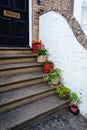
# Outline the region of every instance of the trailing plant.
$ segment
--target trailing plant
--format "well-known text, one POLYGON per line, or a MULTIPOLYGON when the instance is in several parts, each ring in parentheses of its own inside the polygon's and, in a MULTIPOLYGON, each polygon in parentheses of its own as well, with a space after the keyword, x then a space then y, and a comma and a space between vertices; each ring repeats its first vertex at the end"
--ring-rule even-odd
POLYGON ((59 97, 64 98, 69 98, 71 90, 63 85, 57 88, 56 89, 56 93, 57 93, 59 97))
POLYGON ((72 92, 70 95, 70 102, 69 111, 75 115, 79 114, 80 112, 78 104, 82 103, 81 102, 81 100, 78 96, 76 92, 72 92))
POLYGON ((70 101, 71 103, 80 104, 81 102, 81 100, 78 96, 76 92, 72 92, 70 95, 70 101))
POLYGON ((51 69, 49 74, 48 75, 44 75, 44 81, 48 81, 48 85, 49 84, 57 84, 59 80, 60 80, 60 70, 58 68, 55 68, 51 69), (56 82, 57 82, 57 83, 56 83, 56 82))
POLYGON ((39 56, 44 55, 46 55, 47 51, 45 48, 43 49, 38 49, 36 54, 39 56))

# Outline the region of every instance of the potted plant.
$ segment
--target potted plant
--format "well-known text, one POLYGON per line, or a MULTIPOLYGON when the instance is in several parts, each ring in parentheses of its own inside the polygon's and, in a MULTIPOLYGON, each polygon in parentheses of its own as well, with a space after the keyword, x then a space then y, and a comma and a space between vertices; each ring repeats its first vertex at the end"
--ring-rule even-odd
POLYGON ((49 74, 51 69, 53 69, 54 65, 52 61, 48 61, 48 60, 44 62, 43 65, 43 73, 45 74, 49 74))
POLYGON ((70 112, 72 112, 74 114, 78 114, 79 112, 79 105, 81 102, 81 100, 78 96, 76 92, 72 92, 70 95, 70 107, 69 108, 70 112))
POLYGON ((46 60, 46 55, 47 51, 44 47, 44 49, 38 49, 37 52, 37 62, 45 62, 46 60))
POLYGON ((35 53, 36 55, 37 50, 42 48, 44 45, 42 44, 42 40, 32 40, 32 45, 33 53, 35 53))
POLYGON ((44 81, 48 81, 48 84, 51 85, 57 85, 59 83, 60 79, 60 70, 58 68, 55 68, 51 69, 49 74, 45 75, 44 76, 44 81))
POLYGON ((71 90, 63 85, 61 85, 61 86, 56 88, 56 92, 60 98, 65 98, 65 99, 69 98, 71 90))

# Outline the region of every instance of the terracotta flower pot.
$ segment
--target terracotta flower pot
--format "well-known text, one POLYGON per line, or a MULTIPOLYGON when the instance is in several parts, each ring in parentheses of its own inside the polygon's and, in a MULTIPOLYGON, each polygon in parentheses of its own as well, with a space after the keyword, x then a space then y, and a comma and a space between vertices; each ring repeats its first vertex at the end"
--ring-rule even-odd
POLYGON ((71 104, 70 108, 73 113, 76 113, 78 110, 78 106, 74 104, 71 104))
POLYGON ((32 45, 33 52, 34 54, 38 51, 37 50, 42 48, 42 44, 34 43, 32 45))
POLYGON ((45 74, 49 74, 51 69, 54 67, 54 64, 52 63, 49 64, 45 63, 43 65, 43 71, 45 74))

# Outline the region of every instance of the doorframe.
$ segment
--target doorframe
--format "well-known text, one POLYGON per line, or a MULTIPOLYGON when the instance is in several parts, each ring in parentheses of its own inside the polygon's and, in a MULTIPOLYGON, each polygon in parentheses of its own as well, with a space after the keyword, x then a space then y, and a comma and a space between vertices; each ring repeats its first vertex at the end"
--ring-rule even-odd
POLYGON ((29 16, 28 15, 29 18, 29 46, 32 47, 32 0, 29 0, 29 14, 28 12, 29 16))

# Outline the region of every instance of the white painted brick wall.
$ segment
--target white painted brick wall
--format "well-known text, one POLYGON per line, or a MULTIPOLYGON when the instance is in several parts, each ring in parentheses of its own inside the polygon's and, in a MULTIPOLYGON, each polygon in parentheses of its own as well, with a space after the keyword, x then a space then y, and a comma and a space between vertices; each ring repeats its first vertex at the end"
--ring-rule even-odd
POLYGON ((82 12, 82 8, 83 0, 74 0, 74 15, 78 21, 79 23, 80 25, 81 23, 82 12))
POLYGON ((58 13, 51 11, 47 13, 41 16, 40 15, 39 24, 39 38, 43 40, 43 44, 45 44, 45 46, 48 50, 49 56, 49 60, 51 60, 55 63, 55 67, 60 68, 62 73, 62 82, 68 87, 72 90, 77 92, 80 97, 82 93, 82 102, 80 105, 80 109, 82 114, 85 115, 86 112, 87 114, 87 108, 86 110, 87 102, 87 50, 84 49, 76 39, 70 27, 65 18, 58 13))

